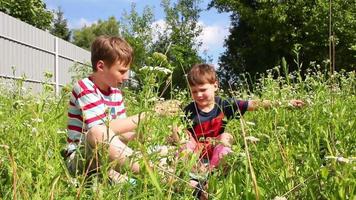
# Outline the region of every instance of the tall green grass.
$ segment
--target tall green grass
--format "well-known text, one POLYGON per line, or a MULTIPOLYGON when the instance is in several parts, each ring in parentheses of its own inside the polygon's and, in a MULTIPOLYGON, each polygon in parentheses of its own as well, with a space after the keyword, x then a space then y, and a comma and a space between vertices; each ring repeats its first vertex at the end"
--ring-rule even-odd
MULTIPOLYGON (((243 99, 265 99, 274 100, 303 99, 308 105, 301 109, 290 109, 287 105, 272 109, 246 113, 241 121, 233 120, 228 124, 227 131, 233 134, 235 140, 234 153, 225 160, 229 168, 221 169, 210 175, 208 191, 214 199, 256 199, 256 188, 260 199, 272 199, 278 196, 290 199, 355 199, 356 177, 356 125, 355 121, 356 117, 356 87, 355 72, 337 73, 332 78, 320 70, 310 71, 303 77, 294 71, 285 77, 279 76, 279 69, 277 68, 268 73, 251 87, 242 86, 234 90, 233 96, 243 99), (257 187, 253 185, 246 153, 251 157, 250 161, 256 177, 257 187), (248 136, 253 136, 260 140, 254 142, 248 141, 248 151, 246 151, 242 131, 248 136)), ((179 116, 167 117, 157 117, 152 113, 138 128, 139 139, 129 145, 143 154, 142 173, 138 175, 127 174, 138 182, 134 185, 128 183, 112 185, 105 174, 88 178, 81 176, 73 177, 69 175, 60 152, 65 147, 68 95, 68 91, 57 97, 52 96, 51 92, 45 91, 40 94, 33 95, 22 90, 21 86, 1 86, 0 98, 0 199, 192 199, 192 191, 188 186, 188 173, 194 162, 194 158, 189 162, 176 161, 174 152, 167 157, 173 171, 168 171, 163 167, 158 166, 160 156, 156 154, 148 154, 148 149, 155 145, 163 145, 173 123, 181 123, 179 116), (155 164, 153 168, 148 167, 149 162, 155 164)), ((143 111, 150 111, 155 97, 159 96, 157 88, 145 87, 139 92, 125 91, 125 96, 127 109, 131 114, 143 111)), ((186 91, 174 91, 173 97, 178 98, 184 103, 190 101, 186 91)), ((228 93, 222 91, 223 96, 228 93)))

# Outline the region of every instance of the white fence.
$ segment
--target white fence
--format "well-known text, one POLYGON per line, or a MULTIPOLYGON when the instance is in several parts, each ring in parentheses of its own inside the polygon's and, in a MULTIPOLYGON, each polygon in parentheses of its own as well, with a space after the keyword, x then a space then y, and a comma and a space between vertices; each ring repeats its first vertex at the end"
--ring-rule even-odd
POLYGON ((58 95, 60 87, 70 82, 72 74, 70 74, 69 69, 76 63, 83 64, 85 65, 90 63, 90 52, 54 36, 49 33, 39 29, 1 12, 0 13, 0 80, 9 79, 15 80, 18 79, 24 79, 28 87, 39 91, 45 81, 47 81, 44 73, 51 73, 53 76, 49 83, 55 85, 55 90, 58 95))

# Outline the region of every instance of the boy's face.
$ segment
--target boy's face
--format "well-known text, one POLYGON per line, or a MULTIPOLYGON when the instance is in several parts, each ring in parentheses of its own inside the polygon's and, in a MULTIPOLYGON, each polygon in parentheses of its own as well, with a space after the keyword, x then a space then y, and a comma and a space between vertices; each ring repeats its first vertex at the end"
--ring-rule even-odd
POLYGON ((104 65, 101 70, 102 70, 102 74, 105 80, 102 80, 106 83, 105 84, 111 87, 119 87, 123 82, 129 78, 129 66, 124 65, 123 63, 119 61, 115 61, 111 66, 109 66, 103 62, 103 66, 104 65))
POLYGON ((193 86, 191 86, 191 91, 193 99, 201 110, 212 105, 215 103, 215 90, 216 92, 218 88, 218 84, 216 82, 213 84, 209 83, 193 86))

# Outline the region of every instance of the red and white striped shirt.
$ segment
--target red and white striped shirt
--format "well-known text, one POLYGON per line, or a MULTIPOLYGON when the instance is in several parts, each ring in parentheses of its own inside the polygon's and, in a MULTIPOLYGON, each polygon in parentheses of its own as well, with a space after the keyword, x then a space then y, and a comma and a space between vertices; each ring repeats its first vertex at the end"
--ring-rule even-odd
POLYGON ((76 147, 72 146, 81 141, 83 134, 95 125, 104 124, 107 120, 111 120, 117 118, 126 118, 126 113, 123 101, 123 98, 120 90, 116 88, 110 88, 109 92, 102 91, 92 82, 90 78, 86 78, 77 82, 73 87, 72 93, 70 99, 68 111, 68 136, 67 140, 71 147, 74 148, 76 147))

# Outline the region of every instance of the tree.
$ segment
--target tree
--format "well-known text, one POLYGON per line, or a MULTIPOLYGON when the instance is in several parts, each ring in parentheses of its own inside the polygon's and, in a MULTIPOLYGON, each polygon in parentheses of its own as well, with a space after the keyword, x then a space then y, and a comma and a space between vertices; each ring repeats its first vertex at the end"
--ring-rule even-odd
POLYGON ((58 7, 58 9, 53 11, 54 15, 53 23, 50 32, 51 34, 68 41, 70 40, 70 36, 71 32, 69 30, 67 26, 67 21, 64 17, 64 14, 60 7, 58 7))
POLYGON ((150 7, 145 7, 143 11, 141 17, 136 10, 136 3, 131 3, 131 9, 130 13, 124 13, 123 17, 120 22, 120 26, 121 30, 120 31, 122 35, 134 49, 134 61, 132 66, 132 70, 139 74, 139 69, 147 63, 148 58, 153 52, 153 37, 152 26, 154 18, 152 10, 150 7))
POLYGON ((119 24, 115 17, 112 16, 106 21, 99 20, 98 22, 93 24, 89 26, 85 26, 80 29, 77 29, 73 31, 73 43, 78 46, 89 50, 91 44, 97 36, 103 35, 118 36, 119 34, 119 24))
POLYGON ((50 28, 53 17, 51 11, 46 10, 46 4, 41 0, 27 0, 29 1, 21 0, 1 0, 0 3, 0 11, 19 19, 38 28, 43 30, 47 30, 50 28))
MULTIPOLYGON (((259 72, 264 72, 268 69, 280 64, 283 57, 287 60, 291 71, 299 68, 294 62, 296 47, 300 47, 299 54, 299 60, 303 63, 304 69, 309 66, 309 63, 314 61, 320 64, 329 59, 329 1, 299 0, 290 1, 280 0, 254 0, 250 1, 242 0, 212 0, 210 6, 215 7, 221 12, 232 12, 231 17, 231 26, 229 38, 225 42, 226 51, 220 58, 220 65, 221 67, 219 71, 221 75, 236 74, 230 78, 235 79, 237 74, 244 72, 249 72, 253 75, 259 72)), ((355 69, 356 60, 356 50, 355 46, 356 42, 356 4, 355 0, 336 0, 332 2, 332 29, 335 34, 336 48, 336 65, 338 69, 343 68, 349 70, 355 69)))
POLYGON ((198 25, 199 13, 202 11, 199 7, 200 0, 179 0, 171 6, 169 0, 162 0, 162 4, 166 15, 165 19, 166 27, 158 37, 158 39, 155 45, 155 51, 165 53, 167 50, 167 55, 168 59, 174 67, 173 76, 173 84, 181 88, 186 88, 186 81, 181 79, 183 78, 185 73, 193 64, 203 62, 203 60, 198 53, 198 48, 202 45, 197 40, 203 29, 198 25))

